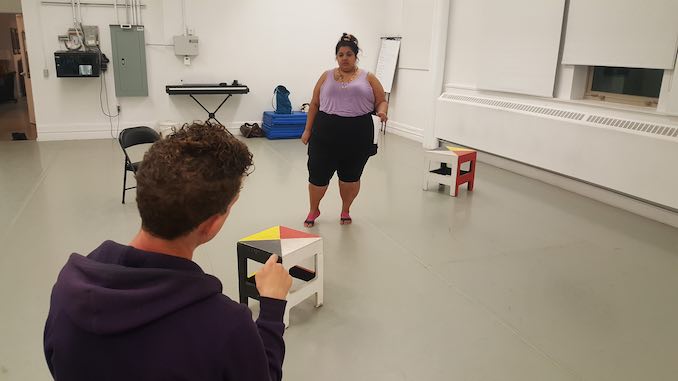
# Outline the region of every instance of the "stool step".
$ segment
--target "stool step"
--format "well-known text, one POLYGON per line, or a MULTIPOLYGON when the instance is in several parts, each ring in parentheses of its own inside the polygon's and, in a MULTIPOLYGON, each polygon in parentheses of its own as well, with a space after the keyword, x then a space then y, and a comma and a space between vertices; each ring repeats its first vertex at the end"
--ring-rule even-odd
MULTIPOLYGON (((451 176, 451 168, 444 167, 435 170, 431 170, 430 173, 432 173, 440 175, 451 176)), ((460 176, 466 175, 466 174, 470 173, 470 171, 460 170, 460 176)))
POLYGON ((435 170, 431 170, 430 173, 449 176, 451 175, 451 168, 445 166, 435 170))
MULTIPOLYGON (((289 274, 294 278, 299 279, 306 282, 310 281, 314 279, 316 275, 315 271, 307 269, 303 267, 299 266, 294 266, 289 270, 289 274)), ((246 282, 251 284, 256 285, 255 276, 256 275, 252 275, 247 278, 246 282)))

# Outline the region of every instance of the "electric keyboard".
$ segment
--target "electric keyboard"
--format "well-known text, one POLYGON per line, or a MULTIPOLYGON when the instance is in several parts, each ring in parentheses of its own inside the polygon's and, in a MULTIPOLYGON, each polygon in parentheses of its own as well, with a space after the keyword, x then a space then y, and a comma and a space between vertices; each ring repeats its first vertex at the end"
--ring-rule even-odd
POLYGON ((166 85, 166 93, 170 95, 185 95, 216 94, 245 94, 249 93, 249 89, 246 85, 240 84, 232 84, 223 83, 219 84, 193 84, 171 85, 166 85))
POLYGON ((212 84, 193 84, 171 85, 166 85, 166 93, 170 95, 189 95, 208 115, 207 121, 214 119, 217 123, 222 124, 220 121, 216 119, 216 113, 231 96, 235 94, 245 94, 249 93, 249 89, 246 85, 238 83, 236 79, 230 84, 226 83, 212 84), (213 112, 211 112, 201 103, 195 97, 195 95, 204 95, 226 95, 225 98, 213 112))

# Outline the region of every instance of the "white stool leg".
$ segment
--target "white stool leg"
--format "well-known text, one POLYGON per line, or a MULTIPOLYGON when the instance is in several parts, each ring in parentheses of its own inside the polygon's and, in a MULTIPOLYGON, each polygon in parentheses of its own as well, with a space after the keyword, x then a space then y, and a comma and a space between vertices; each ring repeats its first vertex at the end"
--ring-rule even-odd
POLYGON ((324 293, 324 282, 323 275, 324 261, 322 252, 315 255, 315 259, 316 281, 319 283, 317 292, 316 293, 316 301, 315 306, 319 307, 323 305, 324 293))
POLYGON ((455 197, 456 197, 456 188, 457 190, 456 183, 457 179, 458 163, 458 159, 456 158, 452 158, 452 160, 448 163, 449 167, 450 165, 451 173, 450 196, 455 197))
POLYGON ((430 159, 426 158, 425 158, 424 162, 424 166, 425 172, 424 170, 423 185, 423 190, 428 190, 428 184, 430 167, 430 163, 431 163, 430 159))

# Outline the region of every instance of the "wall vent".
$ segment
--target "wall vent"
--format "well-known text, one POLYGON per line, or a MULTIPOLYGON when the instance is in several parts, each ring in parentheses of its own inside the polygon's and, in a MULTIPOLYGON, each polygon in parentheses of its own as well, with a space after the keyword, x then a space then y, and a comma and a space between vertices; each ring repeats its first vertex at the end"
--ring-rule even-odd
POLYGON ((593 114, 570 111, 563 109, 552 108, 490 98, 486 98, 445 93, 441 97, 448 100, 460 102, 479 104, 485 106, 546 116, 567 120, 575 120, 583 123, 592 125, 631 130, 636 132, 666 137, 674 138, 678 138, 678 126, 669 126, 651 123, 632 120, 607 117, 593 114))

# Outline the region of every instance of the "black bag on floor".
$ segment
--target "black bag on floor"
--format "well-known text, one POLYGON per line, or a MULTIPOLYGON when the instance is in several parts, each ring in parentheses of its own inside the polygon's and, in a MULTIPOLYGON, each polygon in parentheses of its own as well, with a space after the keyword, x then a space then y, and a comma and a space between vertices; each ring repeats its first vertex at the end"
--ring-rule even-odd
POLYGON ((251 123, 246 123, 240 126, 240 130, 243 136, 247 138, 260 137, 264 137, 264 132, 257 123, 249 124, 251 123))

